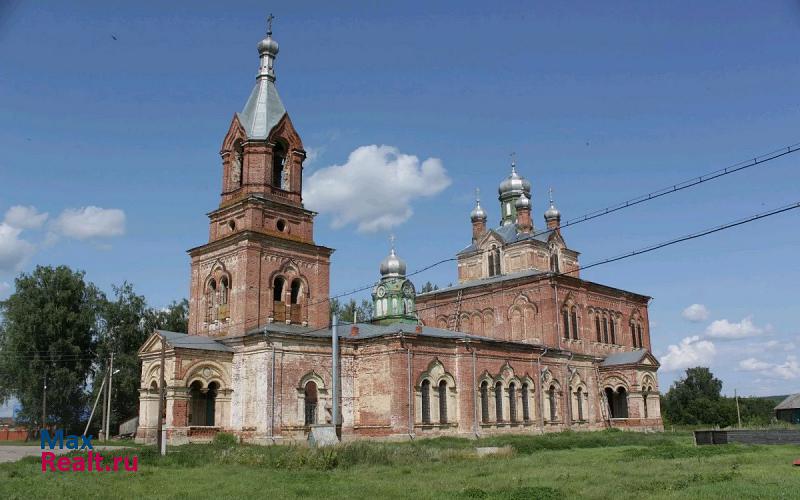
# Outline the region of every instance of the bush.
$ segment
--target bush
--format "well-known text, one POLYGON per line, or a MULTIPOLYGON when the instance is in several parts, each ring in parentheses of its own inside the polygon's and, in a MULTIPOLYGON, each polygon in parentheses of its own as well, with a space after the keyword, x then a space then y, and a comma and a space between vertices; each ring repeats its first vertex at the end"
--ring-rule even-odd
POLYGON ((213 444, 217 446, 230 446, 238 444, 238 439, 235 435, 228 433, 220 432, 215 435, 213 440, 213 444))

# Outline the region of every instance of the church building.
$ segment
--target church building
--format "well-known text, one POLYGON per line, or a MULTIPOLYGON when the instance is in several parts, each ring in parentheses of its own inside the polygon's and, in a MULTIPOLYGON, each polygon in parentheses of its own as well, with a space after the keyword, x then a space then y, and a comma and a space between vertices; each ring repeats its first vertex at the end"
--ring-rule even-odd
MULTIPOLYGON (((445 435, 460 436, 617 428, 644 430, 662 429, 656 359, 651 355, 647 296, 580 279, 579 252, 568 247, 560 228, 561 215, 551 198, 540 231, 533 222, 531 184, 511 164, 510 173, 499 185, 500 222, 492 227, 479 200, 470 215, 472 232, 464 231, 469 244, 457 254, 458 284, 418 295, 394 246, 379 267, 380 276, 372 291, 374 317, 367 322, 339 326, 340 412, 339 430, 342 440, 363 438, 408 439, 445 435)), ((329 271, 333 250, 313 241, 314 212, 304 208, 302 194, 304 146, 276 90, 274 64, 279 48, 270 31, 257 45, 260 61, 255 86, 242 111, 234 115, 221 146, 221 193, 219 206, 209 213, 209 243, 188 250, 191 261, 189 332, 155 331, 138 351, 142 362, 138 442, 154 442, 159 418, 163 420, 169 444, 207 441, 220 431, 235 434, 244 441, 265 444, 305 441, 313 425, 332 423, 333 393, 329 271), (164 365, 164 412, 158 415, 162 358, 164 365)))

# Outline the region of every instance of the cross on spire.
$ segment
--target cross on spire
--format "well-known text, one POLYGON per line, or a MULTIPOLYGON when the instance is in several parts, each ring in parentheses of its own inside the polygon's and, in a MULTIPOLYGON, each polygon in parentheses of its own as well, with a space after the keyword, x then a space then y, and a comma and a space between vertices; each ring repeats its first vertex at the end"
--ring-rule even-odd
POLYGON ((476 188, 475 191, 476 202, 479 204, 480 200, 480 189, 478 188, 476 188))
POLYGON ((267 34, 270 35, 272 34, 272 23, 275 18, 275 17, 271 12, 267 19, 268 27, 268 29, 267 34))
POLYGON ((394 244, 396 239, 394 234, 392 233, 389 238, 390 242, 390 246, 393 253, 395 249, 395 245, 394 244))
POLYGON ((516 165, 516 154, 515 152, 511 152, 510 156, 511 158, 511 165, 513 169, 516 165))
POLYGON ((548 190, 549 196, 549 200, 552 205, 553 203, 553 189, 551 186, 548 190))

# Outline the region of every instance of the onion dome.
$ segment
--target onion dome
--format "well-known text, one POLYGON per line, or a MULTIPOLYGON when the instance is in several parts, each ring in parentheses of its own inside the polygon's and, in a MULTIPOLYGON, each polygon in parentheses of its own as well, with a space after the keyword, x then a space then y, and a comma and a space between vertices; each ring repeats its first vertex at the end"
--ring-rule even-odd
POLYGON ((549 208, 545 211, 544 216, 546 221, 556 220, 560 219, 561 214, 559 210, 555 207, 552 195, 552 187, 549 191, 549 197, 550 203, 549 208))
POLYGON ((479 190, 476 189, 476 205, 474 209, 470 212, 471 221, 474 222, 483 221, 484 223, 487 219, 487 215, 483 208, 480 206, 479 190))
POLYGON ((515 203, 515 208, 518 210, 522 209, 526 209, 530 210, 531 206, 530 199, 526 196, 524 192, 523 193, 523 194, 519 197, 515 203))
POLYGON ((498 192, 501 196, 508 193, 525 193, 526 195, 530 195, 531 187, 531 182, 521 176, 516 172, 515 163, 512 163, 512 167, 510 175, 499 184, 498 192))
POLYGON ((398 277, 405 276, 406 270, 406 263, 396 255, 393 244, 388 256, 380 263, 380 272, 382 277, 398 277))
POLYGON ((271 31, 269 31, 266 38, 263 39, 258 43, 257 48, 259 53, 262 54, 266 53, 273 56, 273 57, 277 55, 279 51, 279 46, 277 42, 272 39, 272 35, 271 31))

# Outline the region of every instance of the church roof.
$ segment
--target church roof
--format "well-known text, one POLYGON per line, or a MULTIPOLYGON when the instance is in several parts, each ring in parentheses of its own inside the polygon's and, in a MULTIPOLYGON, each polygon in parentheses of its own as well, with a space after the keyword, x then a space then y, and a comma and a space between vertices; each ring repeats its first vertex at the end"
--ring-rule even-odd
MULTIPOLYGON (((366 339, 402 333, 427 337, 454 339, 468 339, 488 341, 498 341, 496 339, 426 326, 421 326, 421 331, 417 332, 417 325, 399 323, 384 325, 365 323, 358 323, 358 335, 351 335, 351 324, 343 324, 338 327, 339 337, 353 339, 366 339)), ((293 334, 318 338, 330 338, 332 334, 332 329, 317 329, 288 324, 273 323, 249 331, 246 335, 261 333, 265 331, 286 334, 293 334)))
POLYGON ((775 407, 775 410, 794 409, 800 408, 800 393, 790 395, 775 407))
POLYGON ((544 275, 550 273, 534 269, 528 270, 485 278, 472 280, 459 284, 448 287, 442 288, 429 292, 420 293, 419 295, 436 294, 479 286, 502 282, 515 279, 520 278, 538 275, 544 275))
POLYGON ((164 337, 169 344, 176 348, 216 351, 229 352, 234 352, 231 348, 211 338, 200 335, 190 335, 183 333, 174 332, 163 330, 156 330, 156 332, 164 337))
POLYGON ((252 92, 241 113, 237 113, 238 118, 246 133, 248 139, 266 139, 269 133, 287 112, 278 94, 274 81, 270 78, 262 77, 257 80, 252 92))
POLYGON ((620 352, 609 355, 602 363, 601 366, 611 366, 631 364, 639 364, 647 355, 647 351, 640 348, 639 350, 620 352))
MULTIPOLYGON (((501 239, 504 244, 509 244, 527 240, 535 240, 543 242, 547 242, 551 231, 521 233, 517 232, 516 224, 507 224, 490 230, 494 233, 501 239)), ((458 255, 467 254, 475 252, 479 250, 477 246, 473 243, 468 246, 456 254, 458 255)))

